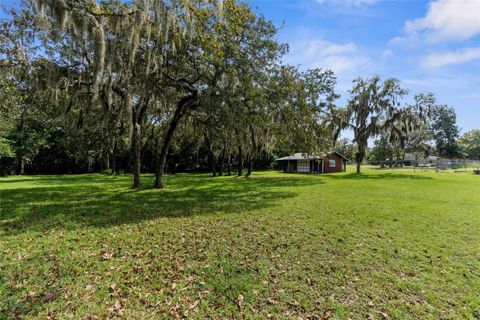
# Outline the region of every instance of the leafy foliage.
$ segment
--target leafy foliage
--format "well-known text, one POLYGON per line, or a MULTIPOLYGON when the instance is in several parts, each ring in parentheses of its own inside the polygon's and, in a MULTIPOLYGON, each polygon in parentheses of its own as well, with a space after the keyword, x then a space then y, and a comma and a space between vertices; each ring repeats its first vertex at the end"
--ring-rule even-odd
MULTIPOLYGON (((46 108, 51 119, 60 120, 60 130, 41 130, 65 134, 64 149, 59 156, 71 158, 89 170, 101 169, 116 171, 116 158, 129 158, 131 163, 124 168, 133 172, 133 187, 141 186, 140 172, 147 168, 156 172, 156 187, 164 187, 164 174, 175 150, 192 149, 203 151, 215 176, 217 169, 221 174, 233 161, 237 163, 239 176, 243 174, 243 165, 248 165, 247 175, 251 174, 255 162, 272 158, 272 152, 277 148, 310 152, 331 149, 333 135, 338 135, 336 100, 338 96, 334 91, 336 80, 332 71, 319 69, 300 72, 295 68, 281 64, 281 58, 287 51, 287 46, 276 41, 278 30, 272 23, 256 13, 246 3, 233 0, 214 2, 203 0, 164 1, 153 0, 125 2, 115 1, 60 1, 47 0, 24 4, 20 11, 10 13, 16 18, 5 27, 3 35, 11 43, 2 47, 4 65, 23 66, 24 72, 16 72, 17 68, 9 68, 11 81, 29 85, 24 95, 30 102, 22 104, 32 110, 46 108), (44 97, 42 105, 36 106, 32 103, 38 95, 44 97), (125 152, 125 141, 130 150, 125 152)), ((19 164, 25 158, 33 159, 40 149, 22 143, 33 155, 20 152, 19 164)), ((14 101, 21 101, 19 92, 10 94, 14 101)), ((15 141, 22 140, 16 134, 15 141)))
POLYGON ((462 135, 458 141, 458 145, 462 156, 468 159, 473 159, 480 160, 480 130, 472 130, 462 135))
POLYGON ((12 142, 4 138, 0 138, 0 157, 3 158, 13 158, 15 155, 15 153, 11 145, 12 143, 12 142))
POLYGON ((354 133, 354 140, 357 145, 357 151, 355 156, 357 165, 357 173, 360 173, 360 165, 366 157, 369 139, 379 134, 382 130, 392 128, 398 116, 397 109, 400 105, 400 98, 407 94, 406 90, 401 88, 397 79, 388 79, 382 82, 380 77, 376 76, 367 80, 360 78, 354 80, 354 86, 351 92, 351 98, 348 105, 348 112, 350 121, 345 124, 352 129, 354 133))
POLYGON ((441 105, 432 110, 432 120, 430 126, 430 130, 433 136, 438 154, 447 158, 453 158, 458 156, 458 145, 456 144, 456 140, 459 136, 459 129, 456 123, 456 114, 453 108, 445 105, 441 105))

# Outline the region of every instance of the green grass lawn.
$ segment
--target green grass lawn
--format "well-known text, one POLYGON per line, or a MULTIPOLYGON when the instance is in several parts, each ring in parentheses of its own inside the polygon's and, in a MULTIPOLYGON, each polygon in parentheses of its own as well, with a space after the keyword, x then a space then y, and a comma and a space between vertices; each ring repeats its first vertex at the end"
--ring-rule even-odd
MULTIPOLYGON (((298 175, 259 171, 249 178, 223 177, 212 178, 205 174, 168 176, 166 190, 145 189, 137 191, 129 189, 131 176, 84 175, 8 177, 0 179, 0 319, 115 319, 211 318, 336 319, 394 319, 417 318, 429 319, 480 318, 480 177, 469 173, 440 173, 368 169, 360 176, 350 172, 327 175, 298 175)), ((153 184, 153 175, 144 175, 145 184, 153 184)))

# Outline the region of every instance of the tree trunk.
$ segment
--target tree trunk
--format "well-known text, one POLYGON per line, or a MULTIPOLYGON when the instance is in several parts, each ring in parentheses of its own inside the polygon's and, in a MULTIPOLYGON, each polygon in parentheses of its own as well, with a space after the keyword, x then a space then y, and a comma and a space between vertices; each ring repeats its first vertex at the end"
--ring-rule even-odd
POLYGON ((366 140, 360 139, 360 141, 357 141, 357 149, 358 147, 355 157, 356 155, 356 170, 357 174, 360 173, 361 173, 361 165, 363 161, 366 157, 367 149, 368 151, 368 141, 369 140, 365 139, 366 140))
POLYGON ((364 156, 364 154, 360 152, 357 152, 356 157, 356 173, 361 173, 361 164, 363 160, 364 156))
POLYGON ((132 127, 131 157, 132 157, 133 184, 132 187, 135 188, 140 188, 141 184, 141 158, 142 140, 143 130, 142 128, 146 120, 146 111, 148 107, 151 96, 151 93, 144 96, 140 99, 140 101, 132 106, 131 105, 131 96, 129 93, 123 95, 123 100, 124 98, 127 105, 127 110, 131 107, 132 113, 131 121, 132 127))
POLYGON ((110 171, 110 154, 107 150, 105 157, 105 170, 106 172, 110 171))
POLYGON ((25 162, 24 158, 23 149, 24 151, 24 131, 25 115, 25 111, 23 110, 21 114, 20 121, 17 127, 17 136, 19 136, 19 144, 20 148, 18 149, 22 150, 22 151, 16 150, 17 154, 17 174, 20 175, 24 175, 25 162))
POLYGON ((210 159, 212 174, 213 177, 216 177, 217 175, 216 165, 217 165, 216 157, 214 156, 213 152, 210 152, 210 159))
POLYGON ((223 152, 220 158, 219 169, 218 174, 219 176, 223 176, 224 165, 225 157, 223 152))
POLYGON ((113 145, 111 158, 112 160, 112 166, 111 164, 112 170, 112 175, 115 175, 116 173, 116 144, 114 141, 113 145))
MULTIPOLYGON (((133 123, 133 127, 131 147, 132 162, 133 183, 132 188, 139 188, 141 184, 141 180, 140 176, 141 170, 141 143, 140 128, 140 124, 134 119, 133 123)), ((131 116, 137 118, 137 115, 133 115, 131 116)))
POLYGON ((160 156, 158 159, 158 163, 156 166, 156 176, 154 188, 163 188, 164 186, 164 181, 165 165, 167 153, 162 151, 160 156))
POLYGON ((230 176, 231 176, 231 154, 228 154, 227 165, 227 175, 230 176))
POLYGON ((25 161, 22 156, 19 156, 17 162, 18 160, 18 167, 17 174, 20 175, 24 175, 25 171, 25 161))
POLYGON ((216 167, 217 163, 216 158, 212 150, 212 146, 210 142, 210 140, 207 133, 205 133, 205 140, 208 151, 208 162, 209 162, 213 178, 217 176, 217 172, 216 167))
MULTIPOLYGON (((168 131, 163 144, 161 152, 157 160, 156 171, 155 188, 163 188, 165 184, 164 181, 165 170, 166 162, 168 151, 169 148, 173 137, 173 131, 176 131, 175 130, 172 125, 171 125, 168 131)), ((172 123, 173 125, 173 120, 172 123)))
POLYGON ((196 94, 182 98, 178 103, 177 107, 165 137, 161 151, 157 161, 156 176, 154 188, 164 188, 164 179, 165 167, 168 151, 179 123, 185 112, 189 107, 193 107, 197 105, 196 94))
MULTIPOLYGON (((253 148, 254 151, 253 154, 259 150, 257 150, 256 135, 252 125, 250 124, 249 128, 250 128, 251 137, 251 141, 253 148)), ((253 168, 253 156, 252 154, 249 158, 247 176, 250 176, 252 172, 253 168)))
POLYGON ((243 158, 242 149, 240 145, 238 148, 238 176, 242 176, 243 174, 243 158))
POLYGON ((246 175, 249 176, 252 174, 254 161, 253 162, 253 158, 250 158, 248 162, 248 170, 246 175))

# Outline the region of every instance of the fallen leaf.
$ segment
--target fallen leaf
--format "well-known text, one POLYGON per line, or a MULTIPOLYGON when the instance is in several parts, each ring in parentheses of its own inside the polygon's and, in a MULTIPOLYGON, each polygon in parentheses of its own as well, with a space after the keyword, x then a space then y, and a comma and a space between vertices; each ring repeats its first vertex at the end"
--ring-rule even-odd
POLYGON ((106 261, 106 260, 110 260, 113 256, 113 253, 110 254, 104 251, 103 250, 100 254, 100 256, 101 260, 106 261))
POLYGON ((294 300, 288 303, 291 305, 294 306, 299 306, 300 304, 298 301, 294 300))
POLYGON ((199 300, 195 300, 197 301, 194 301, 194 303, 192 303, 189 307, 190 310, 194 309, 199 303, 199 300))
POLYGON ((117 300, 114 305, 114 308, 118 310, 123 309, 124 307, 124 305, 121 300, 117 300))
POLYGON ((51 292, 46 292, 44 295, 45 302, 46 300, 47 302, 53 300, 54 296, 51 292))
POLYGON ((240 309, 242 308, 244 301, 244 296, 241 294, 240 294, 237 299, 237 304, 240 309))

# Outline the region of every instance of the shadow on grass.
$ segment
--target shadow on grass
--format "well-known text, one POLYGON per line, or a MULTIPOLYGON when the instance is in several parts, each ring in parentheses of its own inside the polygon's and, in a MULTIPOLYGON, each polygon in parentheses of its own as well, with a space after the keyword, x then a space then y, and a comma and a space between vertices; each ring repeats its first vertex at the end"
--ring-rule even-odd
MULTIPOLYGON (((324 183, 321 179, 310 179, 295 177, 276 177, 262 176, 238 179, 233 177, 211 178, 205 175, 180 175, 168 177, 168 187, 163 190, 150 189, 136 190, 129 189, 130 176, 116 176, 87 175, 85 176, 39 176, 34 179, 24 179, 32 183, 33 187, 0 190, 0 230, 9 235, 28 231, 41 232, 57 227, 73 229, 85 226, 106 227, 115 225, 130 224, 161 217, 168 218, 186 217, 191 215, 224 213, 233 214, 274 207, 277 200, 298 196, 290 187, 305 186, 324 183)), ((152 178, 148 176, 143 180, 152 178)))
POLYGON ((21 182, 30 183, 37 185, 68 184, 79 184, 86 183, 90 184, 95 183, 106 183, 110 181, 120 180, 129 175, 119 175, 97 174, 68 174, 64 175, 48 175, 14 176, 0 177, 0 184, 23 183, 21 182))

